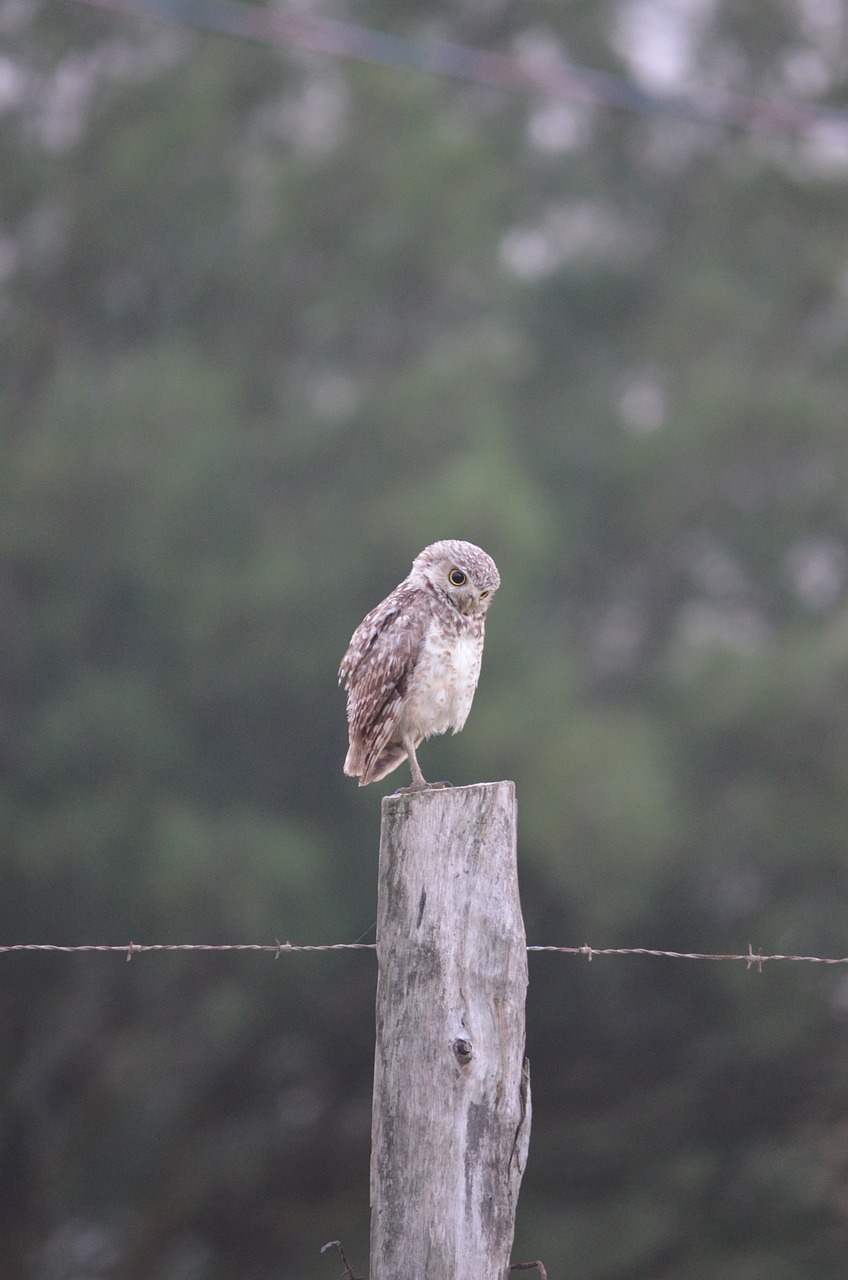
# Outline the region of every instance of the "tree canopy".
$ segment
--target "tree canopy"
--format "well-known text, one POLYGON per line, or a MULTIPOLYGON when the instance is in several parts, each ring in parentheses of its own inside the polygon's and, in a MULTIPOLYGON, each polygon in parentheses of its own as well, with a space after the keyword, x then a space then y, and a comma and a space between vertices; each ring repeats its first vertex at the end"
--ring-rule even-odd
MULTIPOLYGON (((347 738, 335 672, 352 630, 430 540, 459 536, 483 545, 502 571, 476 703, 463 736, 428 743, 424 771, 460 782, 515 778, 525 916, 531 943, 842 955, 848 953, 848 531, 846 133, 772 136, 547 99, 54 3, 0 3, 0 796, 3 842, 0 942, 331 942, 373 938, 380 786, 359 792, 340 772, 347 738)), ((263 956, 1 956, 0 1214, 8 1275, 33 1280, 307 1280, 334 1274, 319 1246, 335 1237, 366 1272, 374 963, 370 953, 263 956)), ((742 965, 532 956, 528 1029, 536 1114, 515 1253, 582 1280, 831 1280, 848 1246, 848 975, 840 967, 742 965)), ((838 5, 466 2, 315 7, 395 34, 563 58, 676 90, 686 86, 840 105, 848 88, 848 34, 838 5)))

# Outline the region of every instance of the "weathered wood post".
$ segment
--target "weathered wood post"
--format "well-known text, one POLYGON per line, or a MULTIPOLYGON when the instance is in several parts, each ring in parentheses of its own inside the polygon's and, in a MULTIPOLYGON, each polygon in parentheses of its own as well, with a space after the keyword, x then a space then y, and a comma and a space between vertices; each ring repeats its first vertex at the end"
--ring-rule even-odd
POLYGON ((504 782, 386 797, 382 803, 377 936, 378 974, 371 1170, 371 1280, 504 1280, 508 1273, 518 1192, 529 1140, 530 1102, 524 1059, 527 958, 516 871, 516 802, 513 782, 504 782))

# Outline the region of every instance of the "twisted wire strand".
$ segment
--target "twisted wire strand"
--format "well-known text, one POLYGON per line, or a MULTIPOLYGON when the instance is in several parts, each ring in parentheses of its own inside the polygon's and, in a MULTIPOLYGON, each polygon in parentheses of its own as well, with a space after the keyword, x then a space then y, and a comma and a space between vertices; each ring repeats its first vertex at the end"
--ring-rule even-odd
MULTIPOLYGON (((277 961, 283 954, 377 950, 377 944, 362 942, 323 944, 298 944, 276 940, 272 943, 172 943, 80 944, 21 943, 0 945, 0 954, 25 952, 80 953, 123 953, 128 962, 136 955, 152 952, 249 952, 270 953, 277 961)), ((776 962, 793 962, 830 966, 848 964, 848 956, 834 957, 777 953, 764 954, 749 943, 747 951, 739 953, 719 953, 687 952, 644 947, 597 947, 586 944, 576 946, 535 944, 527 946, 528 953, 550 953, 583 957, 591 961, 598 957, 618 957, 641 956, 679 960, 743 962, 747 969, 755 968, 761 973, 764 964, 776 962)))

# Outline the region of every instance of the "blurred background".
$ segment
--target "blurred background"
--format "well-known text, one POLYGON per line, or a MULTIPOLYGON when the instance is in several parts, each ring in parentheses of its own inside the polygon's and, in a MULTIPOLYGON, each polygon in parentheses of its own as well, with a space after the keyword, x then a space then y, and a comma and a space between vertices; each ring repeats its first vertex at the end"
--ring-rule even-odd
MULTIPOLYGON (((458 536, 485 546, 502 571, 475 708, 462 736, 431 741, 421 758, 427 776, 517 782, 522 895, 530 943, 842 956, 848 953, 848 127, 756 132, 694 122, 674 110, 630 111, 391 67, 48 0, 1 0, 0 26, 0 943, 373 941, 380 797, 395 780, 361 791, 341 774, 347 731, 336 667, 354 628, 430 540, 458 536)), ((311 954, 54 955, 0 956, 0 1239, 9 1280, 333 1280, 343 1264, 320 1245, 339 1237, 358 1275, 367 1275, 368 1172, 375 960, 371 951, 311 954)), ((531 955, 528 1018, 535 1116, 513 1257, 543 1260, 553 1280, 815 1280, 844 1276, 848 1234, 848 970, 801 964, 765 965, 531 955)), ((417 0, 296 0, 287 12, 354 23, 414 41, 450 41, 555 68, 572 59, 650 91, 732 93, 840 106, 848 89, 848 11, 838 0, 417 0)))

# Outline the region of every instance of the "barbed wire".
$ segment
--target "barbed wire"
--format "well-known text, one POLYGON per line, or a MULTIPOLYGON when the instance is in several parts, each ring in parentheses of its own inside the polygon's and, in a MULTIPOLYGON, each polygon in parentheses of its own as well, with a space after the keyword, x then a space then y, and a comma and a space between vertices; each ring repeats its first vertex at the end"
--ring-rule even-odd
POLYGON ((73 945, 32 943, 0 945, 0 954, 15 952, 34 952, 83 953, 88 952, 125 953, 127 962, 135 955, 150 952, 271 952, 276 960, 284 953, 303 952, 366 950, 376 950, 376 943, 295 944, 275 940, 275 943, 228 943, 220 944, 198 943, 162 943, 144 944, 132 942, 125 944, 83 944, 73 945))
POLYGON ((848 965, 848 957, 829 957, 789 954, 764 954, 749 943, 746 953, 716 953, 684 952, 642 947, 598 948, 586 944, 576 947, 533 945, 527 947, 528 952, 554 952, 584 956, 590 961, 599 956, 643 956, 682 960, 707 961, 725 961, 744 962, 747 969, 755 968, 761 973, 764 964, 778 961, 827 965, 848 965))
MULTIPOLYGON (((276 940, 272 943, 177 943, 77 944, 21 943, 0 945, 0 954, 23 952, 78 953, 123 953, 128 962, 136 955, 151 952, 248 952, 271 953, 277 961, 283 954, 367 950, 377 950, 377 943, 297 944, 276 940)), ((747 969, 755 968, 761 973, 765 963, 790 962, 831 966, 848 964, 848 956, 834 957, 778 953, 766 954, 749 943, 747 951, 739 953, 687 952, 644 947, 596 947, 586 943, 578 946, 533 944, 526 947, 527 953, 552 953, 584 957, 590 961, 598 957, 642 956, 678 960, 743 962, 747 969)))
POLYGON ((700 124, 805 138, 825 127, 832 143, 845 145, 848 138, 848 112, 841 108, 783 98, 766 99, 712 88, 679 93, 663 93, 616 73, 549 58, 517 56, 446 41, 430 42, 297 11, 293 12, 234 0, 79 0, 89 6, 132 18, 153 20, 273 45, 287 46, 326 56, 462 80, 512 92, 532 92, 585 105, 617 108, 643 114, 672 116, 700 124))

